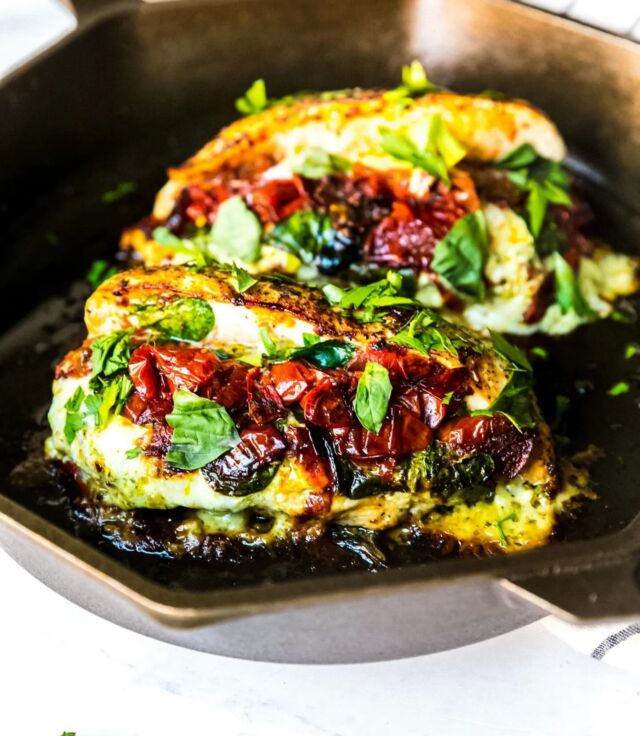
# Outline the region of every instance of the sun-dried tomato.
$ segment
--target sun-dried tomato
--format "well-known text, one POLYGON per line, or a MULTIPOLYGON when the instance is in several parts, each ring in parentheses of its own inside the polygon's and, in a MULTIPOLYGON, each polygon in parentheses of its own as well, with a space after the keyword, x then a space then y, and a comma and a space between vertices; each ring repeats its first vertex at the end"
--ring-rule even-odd
POLYGON ((312 481, 315 489, 327 489, 333 486, 335 481, 328 460, 319 455, 313 442, 309 429, 305 427, 287 425, 284 431, 288 452, 304 469, 312 481))
POLYGON ((309 199, 299 176, 295 176, 291 179, 283 180, 274 179, 253 187, 248 195, 249 204, 264 223, 276 223, 290 216, 295 212, 306 207, 309 203, 309 199))
POLYGON ((247 404, 249 416, 253 422, 261 424, 268 423, 285 416, 287 412, 280 396, 274 387, 270 373, 256 367, 248 371, 247 378, 247 404))
POLYGON ((333 380, 326 376, 304 395, 300 401, 306 421, 314 425, 325 428, 349 426, 353 420, 353 414, 348 405, 344 390, 333 380))
POLYGON ((239 432, 241 442, 212 463, 213 468, 226 479, 246 479, 267 465, 281 459, 284 455, 286 447, 283 437, 273 425, 266 425, 250 424, 239 432))
POLYGON ((522 470, 528 461, 533 450, 533 438, 529 432, 520 432, 506 416, 499 414, 489 416, 467 416, 453 419, 440 428, 438 436, 449 448, 462 455, 481 453, 489 453, 494 459, 499 472, 509 478, 514 477, 522 470))
POLYGON ((332 428, 330 432, 339 454, 361 459, 390 456, 395 457, 405 455, 425 449, 431 442, 433 435, 432 430, 425 424, 404 408, 398 406, 394 406, 389 409, 387 417, 384 421, 378 435, 357 424, 347 427, 332 428))

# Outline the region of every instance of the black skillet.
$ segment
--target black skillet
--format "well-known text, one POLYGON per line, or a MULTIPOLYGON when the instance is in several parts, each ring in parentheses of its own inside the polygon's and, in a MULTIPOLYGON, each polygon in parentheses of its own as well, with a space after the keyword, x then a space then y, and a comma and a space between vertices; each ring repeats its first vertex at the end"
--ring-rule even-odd
POLYGON ((592 469, 600 496, 558 542, 531 553, 481 560, 455 559, 392 570, 261 581, 219 579, 209 569, 115 552, 112 547, 84 537, 70 519, 60 492, 48 483, 35 450, 40 445, 53 365, 63 351, 81 338, 80 307, 88 288, 76 284, 94 258, 112 256, 121 228, 146 212, 168 166, 191 153, 234 116, 233 100, 255 77, 266 77, 273 96, 296 90, 395 85, 401 64, 420 57, 434 80, 465 92, 490 87, 530 99, 552 115, 570 144, 573 165, 586 175, 604 236, 621 249, 637 253, 640 231, 636 186, 640 167, 640 50, 632 43, 503 0, 349 0, 223 0, 167 2, 151 5, 113 0, 76 2, 79 30, 0 83, 0 230, 2 234, 0 376, 0 472, 4 478, 0 498, 3 545, 28 569, 73 600, 124 625, 186 646, 242 657, 296 661, 361 661, 441 650, 510 630, 540 616, 543 609, 586 618, 640 614, 639 565, 640 541, 640 411, 636 378, 640 362, 624 359, 624 346, 638 335, 638 325, 614 321, 588 326, 559 342, 547 340, 551 361, 539 365, 539 389, 550 417, 557 392, 572 399, 566 429, 573 450, 597 444, 605 455, 592 469), (136 181, 136 192, 114 203, 105 203, 102 196, 122 181, 136 181), (621 379, 631 382, 631 392, 615 399, 605 391, 621 379), (188 631, 172 628, 208 624, 188 631))

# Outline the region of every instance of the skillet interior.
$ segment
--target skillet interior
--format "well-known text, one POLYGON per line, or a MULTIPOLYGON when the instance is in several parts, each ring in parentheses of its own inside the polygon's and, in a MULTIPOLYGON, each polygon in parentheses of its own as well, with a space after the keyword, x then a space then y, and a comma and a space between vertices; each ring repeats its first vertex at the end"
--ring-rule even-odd
MULTIPOLYGON (((87 30, 84 35, 7 83, 0 101, 0 220, 4 244, 0 280, 0 321, 6 329, 27 318, 0 341, 1 453, 0 472, 5 479, 43 437, 36 433, 48 404, 52 366, 68 346, 78 342, 80 300, 87 292, 77 288, 75 300, 67 297, 71 283, 83 274, 93 258, 112 256, 121 228, 146 212, 153 194, 164 180, 164 166, 184 158, 234 115, 233 100, 255 76, 265 75, 274 95, 303 87, 336 88, 351 85, 394 85, 400 64, 421 55, 433 78, 463 91, 493 87, 525 96, 542 105, 565 132, 579 165, 590 174, 602 230, 608 240, 625 251, 639 250, 640 216, 621 202, 633 198, 634 156, 638 156, 631 82, 640 75, 640 59, 630 49, 591 45, 590 77, 571 53, 584 54, 584 39, 548 32, 543 51, 523 42, 531 31, 519 26, 518 15, 501 38, 498 19, 510 18, 502 5, 487 2, 473 16, 464 2, 340 2, 291 4, 280 0, 263 5, 249 0, 235 3, 186 3, 147 8, 139 14, 116 16, 87 30), (109 206, 100 197, 122 180, 136 180, 137 193, 109 206), (32 313, 33 305, 57 294, 55 303, 32 313), (606 178, 609 192, 597 185, 606 178)), ((611 399, 604 394, 610 384, 631 377, 639 362, 624 361, 624 345, 636 336, 638 326, 609 322, 586 327, 560 343, 547 342, 553 359, 538 374, 544 403, 549 409, 558 390, 573 399, 567 427, 575 450, 594 442, 607 453, 593 470, 602 500, 590 505, 570 533, 571 538, 599 538, 624 528, 640 511, 637 477, 640 473, 640 412, 635 385, 629 395, 611 399)), ((33 467, 13 475, 2 491, 60 525, 70 524, 49 485, 33 482, 33 467)), ((183 587, 210 587, 221 582, 200 569, 126 555, 126 563, 151 578, 183 587)))

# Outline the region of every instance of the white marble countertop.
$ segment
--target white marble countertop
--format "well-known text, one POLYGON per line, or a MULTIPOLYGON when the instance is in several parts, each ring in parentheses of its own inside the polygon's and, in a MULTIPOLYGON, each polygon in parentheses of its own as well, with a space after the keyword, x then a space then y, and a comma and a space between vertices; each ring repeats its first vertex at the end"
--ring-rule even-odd
MULTIPOLYGON (((50 591, 0 551, 0 578, 10 594, 0 608, 0 736, 58 736, 65 730, 81 736, 172 736, 195 733, 235 736, 318 736, 325 733, 343 736, 385 736, 393 731, 409 736, 442 732, 450 736, 561 736, 598 736, 605 733, 636 734, 640 720, 640 637, 636 636, 633 656, 620 656, 618 647, 600 662, 588 655, 601 636, 598 631, 582 629, 548 618, 501 637, 461 649, 424 657, 373 664, 336 666, 300 666, 245 662, 186 650, 137 635, 98 618, 50 591)), ((55 0, 0 0, 0 75, 37 49, 74 27, 72 17, 55 0)), ((607 2, 540 0, 539 5, 600 15, 606 4, 608 24, 627 23, 634 4, 640 17, 640 1, 614 0, 607 2)))

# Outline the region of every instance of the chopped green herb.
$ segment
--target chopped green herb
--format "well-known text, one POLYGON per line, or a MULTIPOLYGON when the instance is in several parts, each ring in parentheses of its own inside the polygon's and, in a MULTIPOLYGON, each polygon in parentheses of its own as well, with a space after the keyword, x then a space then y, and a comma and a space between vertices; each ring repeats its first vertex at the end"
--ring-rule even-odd
POLYGON ((321 148, 313 146, 306 149, 302 158, 298 165, 294 167, 294 171, 309 179, 319 179, 327 175, 346 173, 351 169, 351 163, 346 159, 340 156, 332 154, 321 148))
POLYGON ((79 386, 65 404, 66 416, 65 415, 64 434, 65 438, 70 445, 72 443, 77 433, 84 424, 85 415, 81 410, 85 397, 83 389, 79 386))
POLYGON ((110 376, 121 370, 127 370, 131 351, 130 342, 131 330, 117 331, 108 335, 97 338, 91 343, 92 359, 92 377, 105 376, 110 376))
POLYGON ((451 183, 448 174, 447 166, 444 159, 438 152, 427 150, 421 150, 406 134, 394 133, 389 128, 380 128, 381 146, 384 151, 396 159, 408 162, 414 167, 422 169, 434 177, 441 180, 450 187, 451 183))
POLYGON ((256 79, 243 95, 235 101, 235 106, 238 111, 245 115, 257 114, 269 107, 270 102, 267 95, 266 86, 263 79, 256 79))
POLYGON ((153 229, 153 239, 159 244, 165 247, 176 249, 182 247, 183 241, 172 233, 164 226, 159 226, 153 229))
POLYGON ((232 266, 232 278, 234 282, 236 291, 242 293, 246 291, 256 284, 257 280, 250 275, 246 270, 238 266, 234 263, 232 266))
POLYGON ((494 349, 504 358, 508 360, 516 369, 521 369, 527 371, 532 371, 533 369, 525 353, 519 348, 509 342, 503 337, 499 333, 489 330, 494 349))
POLYGON ((267 235, 267 241, 292 253, 305 263, 310 264, 316 262, 324 253, 329 254, 334 247, 335 241, 339 237, 333 226, 329 216, 318 212, 299 210, 289 217, 275 225, 267 235))
POLYGON ((403 65, 401 74, 402 84, 395 88, 388 91, 384 94, 385 98, 391 100, 403 100, 423 94, 429 91, 435 91, 441 89, 432 83, 428 78, 422 64, 415 59, 410 65, 403 65))
POLYGON ((118 273, 117 267, 109 264, 108 260, 101 259, 93 261, 85 277, 89 284, 95 289, 102 283, 113 276, 118 273))
POLYGON ((173 412, 166 416, 167 424, 174 429, 172 443, 166 456, 166 462, 175 467, 187 470, 195 470, 211 462, 238 444, 240 440, 235 424, 225 408, 216 402, 196 395, 186 390, 180 389, 174 393, 173 412))
POLYGON ((103 427, 107 425, 111 417, 120 413, 130 394, 133 389, 133 383, 127 374, 123 373, 114 377, 114 378, 104 385, 100 398, 100 403, 97 410, 97 416, 94 408, 91 412, 96 418, 96 425, 103 427))
POLYGON ((368 362, 358 382, 354 404, 355 413, 360 423, 366 429, 377 434, 379 432, 387 412, 389 401, 392 391, 388 370, 378 363, 368 362))
POLYGON ((446 393, 442 399, 442 404, 446 406, 449 405, 454 395, 454 391, 450 391, 446 393))
POLYGON ((303 343, 305 347, 313 345, 320 342, 321 338, 317 335, 313 333, 303 333, 302 338, 303 336, 303 343))
POLYGON ((581 291, 575 274, 569 263, 557 252, 552 256, 556 282, 556 300, 563 314, 567 313, 569 310, 573 310, 578 317, 588 318, 592 317, 594 313, 585 299, 581 291))
POLYGON ((111 204, 121 200, 135 192, 137 190, 137 186, 135 182, 128 181, 118 182, 115 188, 102 194, 102 201, 107 204, 111 204))
POLYGON ((327 340, 317 342, 289 352, 285 359, 302 359, 306 360, 319 368, 329 369, 341 367, 349 361, 356 349, 351 345, 347 343, 335 340, 327 340))
POLYGON ((457 336, 452 338, 442 329, 443 321, 432 310, 424 309, 416 314, 390 341, 418 351, 428 356, 432 350, 449 353, 458 356, 458 348, 465 344, 465 340, 457 336))
POLYGON ((279 354, 278 345, 272 337, 268 329, 263 327, 259 331, 260 337, 268 357, 277 357, 279 354))
POLYGON ((328 302, 333 306, 339 305, 344 297, 346 291, 332 284, 326 284, 322 289, 324 295, 328 302))
POLYGON ((160 304, 154 300, 144 304, 138 305, 136 315, 140 326, 150 328, 156 331, 161 339, 168 340, 181 340, 197 342, 203 340, 211 331, 215 324, 215 316, 213 310, 206 300, 196 297, 183 297, 160 304))
POLYGON ((134 459, 138 457, 143 451, 142 448, 136 447, 131 449, 127 450, 125 454, 127 459, 134 459))
POLYGON ((519 146, 495 162, 497 167, 509 170, 508 177, 518 188, 527 192, 527 211, 529 228, 535 238, 539 237, 545 218, 548 204, 571 205, 571 199, 569 193, 569 177, 561 164, 538 155, 535 149, 530 144, 526 143, 519 146))
POLYGON ((616 383, 609 388, 607 392, 608 395, 614 397, 622 395, 627 393, 630 391, 630 387, 629 383, 622 381, 616 383))
POLYGON ((219 207, 210 233, 212 254, 220 256, 221 260, 231 261, 238 259, 246 263, 256 262, 260 255, 260 244, 262 233, 262 227, 260 221, 248 207, 240 196, 234 196, 222 202, 219 207))
POLYGON ((529 374, 519 371, 514 371, 498 397, 488 409, 476 410, 471 412, 471 416, 490 416, 496 413, 500 413, 507 417, 520 432, 524 428, 529 428, 535 426, 535 419, 533 413, 530 380, 529 374))
POLYGON ((343 290, 336 287, 324 287, 323 292, 328 301, 345 309, 352 309, 356 318, 364 322, 370 322, 376 319, 374 313, 377 310, 387 309, 392 307, 397 308, 413 307, 417 305, 414 299, 401 294, 405 289, 405 283, 401 274, 389 271, 384 279, 365 285, 343 290))
POLYGON ((547 360, 549 356, 548 351, 544 347, 540 346, 534 346, 530 349, 530 353, 534 356, 544 360, 547 360))
POLYGON ((158 244, 177 253, 188 255, 198 268, 206 266, 209 261, 208 251, 210 244, 210 233, 207 231, 200 231, 190 238, 179 238, 171 233, 166 227, 156 227, 153 231, 153 238, 158 244))
POLYGON ((640 346, 635 343, 628 343, 625 348, 625 359, 630 359, 639 354, 640 352, 640 346))
POLYGON ((496 526, 498 531, 498 535, 501 543, 504 546, 508 545, 508 538, 504 530, 503 525, 508 521, 517 521, 517 516, 515 512, 511 512, 511 513, 500 519, 496 522, 496 526))
POLYGON ((487 257, 489 240, 485 218, 480 210, 466 215, 455 222, 452 228, 443 239, 436 244, 432 264, 433 270, 438 273, 447 284, 463 297, 484 298, 486 289, 483 277, 483 270, 487 257))

